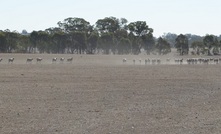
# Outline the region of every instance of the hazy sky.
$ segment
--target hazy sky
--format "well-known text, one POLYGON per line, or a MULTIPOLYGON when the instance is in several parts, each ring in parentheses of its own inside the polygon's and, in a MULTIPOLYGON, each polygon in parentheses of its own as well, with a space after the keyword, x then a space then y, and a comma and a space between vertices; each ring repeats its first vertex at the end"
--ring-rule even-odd
POLYGON ((83 18, 93 24, 99 19, 112 16, 119 18, 126 18, 129 22, 138 21, 146 21, 149 26, 154 29, 154 36, 158 37, 163 34, 169 32, 178 34, 182 33, 183 34, 189 33, 193 34, 202 35, 210 34, 219 35, 221 34, 221 19, 220 15, 221 11, 221 0, 0 0, 1 6, 0 11, 1 15, 0 24, 0 30, 10 29, 11 31, 16 30, 20 32, 25 28, 28 32, 32 32, 34 30, 44 30, 51 27, 57 27, 57 22, 69 17, 78 17, 83 18))

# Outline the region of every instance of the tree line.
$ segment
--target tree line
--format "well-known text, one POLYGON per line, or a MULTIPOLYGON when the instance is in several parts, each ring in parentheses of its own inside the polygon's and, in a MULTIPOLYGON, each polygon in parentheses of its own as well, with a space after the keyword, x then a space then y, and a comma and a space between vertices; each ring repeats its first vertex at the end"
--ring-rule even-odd
POLYGON ((10 53, 14 52, 21 53, 57 53, 64 54, 62 53, 81 54, 94 54, 98 53, 107 54, 134 54, 136 55, 141 53, 141 50, 143 50, 148 54, 156 54, 163 55, 167 54, 171 52, 171 48, 175 47, 180 54, 180 55, 189 54, 189 48, 192 47, 193 49, 192 54, 206 54, 211 55, 220 53, 221 43, 220 38, 213 35, 207 35, 203 37, 198 36, 189 34, 185 35, 181 34, 179 35, 168 33, 156 39, 153 35, 154 30, 148 26, 145 21, 137 21, 128 23, 128 20, 124 18, 108 17, 96 21, 95 25, 91 25, 89 22, 82 18, 74 18, 70 17, 58 22, 57 25, 59 26, 38 31, 33 31, 29 33, 24 29, 21 34, 16 31, 12 31, 8 30, 0 31, 0 53, 10 53))

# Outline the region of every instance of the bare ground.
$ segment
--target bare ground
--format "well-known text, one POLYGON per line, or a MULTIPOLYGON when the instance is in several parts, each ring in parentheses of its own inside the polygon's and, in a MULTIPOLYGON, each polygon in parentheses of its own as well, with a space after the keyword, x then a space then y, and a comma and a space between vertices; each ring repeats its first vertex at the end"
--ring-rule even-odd
POLYGON ((8 54, 0 56, 4 59, 0 64, 0 133, 5 134, 86 134, 162 134, 221 134, 221 64, 215 65, 174 65, 169 64, 155 65, 133 65, 131 60, 140 58, 144 59, 146 56, 125 56, 129 61, 125 64, 121 63, 124 56, 103 56, 99 55, 93 56, 88 55, 84 56, 74 55, 74 63, 54 64, 51 63, 51 57, 68 57, 73 55, 37 55, 8 54), (44 58, 41 64, 36 64, 35 61, 31 64, 25 63, 27 57, 40 57, 44 58), (6 59, 10 57, 15 57, 14 64, 8 64, 6 59))

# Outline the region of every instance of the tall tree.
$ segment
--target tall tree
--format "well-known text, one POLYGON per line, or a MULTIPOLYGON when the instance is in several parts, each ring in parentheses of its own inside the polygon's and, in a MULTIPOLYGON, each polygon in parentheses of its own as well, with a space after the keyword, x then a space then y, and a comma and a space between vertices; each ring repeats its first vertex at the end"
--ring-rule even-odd
POLYGON ((99 39, 99 44, 98 48, 102 49, 104 54, 110 54, 110 50, 112 49, 113 45, 113 34, 111 33, 102 33, 100 38, 99 39))
POLYGON ((63 30, 65 31, 63 32, 67 32, 67 33, 76 31, 81 32, 86 32, 90 31, 91 28, 90 23, 82 18, 76 18, 78 17, 73 18, 72 17, 68 18, 64 19, 65 20, 61 22, 60 20, 58 23, 59 27, 63 30))
POLYGON ((62 32, 56 32, 58 33, 54 33, 52 36, 52 53, 64 53, 66 47, 64 43, 66 39, 65 38, 65 34, 62 32))
POLYGON ((3 31, 0 31, 0 52, 7 52, 6 39, 5 35, 3 31))
POLYGON ((19 33, 16 31, 10 32, 10 30, 5 30, 6 43, 5 41, 6 44, 7 52, 10 53, 14 50, 16 49, 17 45, 18 42, 17 42, 19 38, 19 33))
POLYGON ((24 34, 19 36, 19 40, 17 42, 17 50, 15 51, 22 53, 27 53, 28 52, 28 48, 31 46, 30 37, 28 34, 24 34))
POLYGON ((98 32, 92 32, 89 36, 87 42, 87 53, 90 54, 94 54, 97 47, 99 36, 98 32))
POLYGON ((29 49, 29 53, 33 52, 36 53, 37 43, 39 39, 38 32, 37 31, 33 31, 32 33, 31 31, 30 37, 31 45, 29 49))
POLYGON ((161 37, 160 38, 159 37, 156 45, 156 48, 160 56, 162 53, 164 55, 171 52, 171 48, 169 43, 164 39, 161 37))
MULTIPOLYGON (((95 26, 96 25, 97 30, 101 33, 113 33, 117 31, 120 27, 120 24, 119 19, 118 19, 114 17, 107 17, 103 19, 100 19, 96 22, 95 26)), ((122 21, 123 23, 123 24, 127 22, 122 21)))
POLYGON ((204 45, 208 48, 205 49, 208 49, 208 55, 212 55, 216 53, 217 53, 217 51, 219 47, 219 43, 217 37, 216 37, 212 35, 206 35, 203 40, 204 45))
POLYGON ((127 38, 121 38, 121 39, 117 46, 118 54, 127 54, 131 53, 132 46, 131 45, 131 41, 127 38))
POLYGON ((51 40, 50 35, 45 31, 38 31, 38 40, 37 47, 40 53, 45 53, 43 52, 48 51, 48 46, 51 42, 50 43, 51 40))
POLYGON ((74 42, 76 42, 77 53, 82 54, 86 49, 86 42, 87 44, 86 40, 87 41, 85 32, 73 32, 71 33, 73 38, 74 42))
POLYGON ((132 48, 140 48, 138 49, 137 49, 138 51, 134 53, 139 53, 140 51, 139 49, 141 49, 143 47, 146 51, 148 55, 153 48, 154 44, 153 31, 153 29, 148 26, 145 21, 137 21, 135 22, 131 22, 128 26, 129 32, 130 30, 130 35, 134 35, 136 38, 133 37, 134 36, 129 36, 132 37, 133 41, 135 43, 132 43, 134 47, 132 48), (137 46, 137 47, 135 46, 136 44, 137 46))
POLYGON ((176 41, 175 41, 177 37, 177 35, 172 33, 163 33, 165 34, 161 37, 164 39, 168 41, 168 43, 172 46, 170 47, 174 47, 176 43, 176 41))
POLYGON ((206 53, 205 52, 205 46, 203 42, 199 41, 195 41, 191 43, 191 47, 193 48, 194 53, 198 55, 206 53))
POLYGON ((188 39, 185 35, 181 34, 178 36, 177 37, 175 41, 176 41, 175 48, 176 46, 177 50, 180 54, 181 55, 188 54, 189 50, 188 39))

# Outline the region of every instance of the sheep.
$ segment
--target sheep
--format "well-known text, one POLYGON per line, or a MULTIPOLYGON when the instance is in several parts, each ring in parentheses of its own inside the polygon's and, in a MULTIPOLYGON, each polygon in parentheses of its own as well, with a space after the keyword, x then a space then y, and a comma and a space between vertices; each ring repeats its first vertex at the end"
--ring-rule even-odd
POLYGON ((26 63, 27 64, 28 63, 32 63, 33 58, 27 58, 26 63))
POLYGON ((145 59, 145 65, 150 64, 150 59, 145 59))
POLYGON ((187 64, 191 64, 192 63, 192 59, 189 58, 185 61, 187 61, 187 64))
POLYGON ((183 58, 179 60, 179 63, 182 64, 183 62, 183 58))
POLYGON ((61 57, 60 60, 61 63, 63 63, 65 59, 66 58, 61 57))
POLYGON ((42 60, 42 58, 37 57, 36 59, 37 63, 40 63, 42 60))
POLYGON ((136 61, 134 58, 133 61, 134 65, 136 61))
POLYGON ((158 61, 155 59, 153 59, 151 60, 153 65, 158 61))
POLYGON ((162 60, 158 59, 156 60, 157 64, 160 64, 162 62, 160 61, 162 60))
POLYGON ((175 59, 175 63, 180 64, 184 63, 183 62, 183 58, 181 59, 175 59))
POLYGON ((73 59, 73 57, 69 57, 71 58, 67 58, 67 62, 68 62, 72 63, 73 59))
POLYGON ((219 59, 217 58, 215 58, 214 61, 215 64, 218 64, 219 63, 219 59))
POLYGON ((52 63, 56 63, 57 59, 56 57, 52 59, 52 63))
POLYGON ((141 65, 142 60, 140 58, 139 61, 141 65))
POLYGON ((209 64, 210 59, 206 58, 204 58, 203 60, 202 58, 202 63, 207 64, 209 64))
POLYGON ((126 63, 127 59, 125 58, 123 58, 123 63, 126 63))
POLYGON ((14 56, 13 58, 9 58, 8 61, 8 63, 13 63, 14 59, 14 56))

